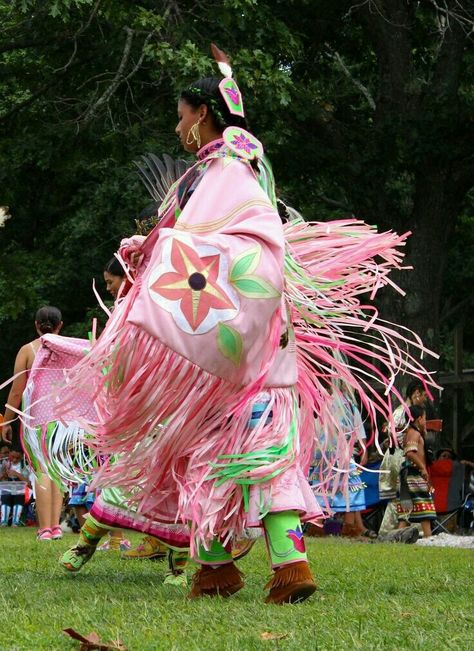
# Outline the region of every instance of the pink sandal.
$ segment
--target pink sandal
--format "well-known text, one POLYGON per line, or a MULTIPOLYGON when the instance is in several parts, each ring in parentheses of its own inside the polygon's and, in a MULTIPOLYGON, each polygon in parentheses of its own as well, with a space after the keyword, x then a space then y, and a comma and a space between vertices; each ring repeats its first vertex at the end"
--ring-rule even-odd
POLYGON ((41 528, 43 529, 38 529, 37 534, 37 539, 38 541, 47 540, 52 540, 53 536, 52 537, 52 532, 50 528, 41 528))
POLYGON ((57 525, 51 529, 51 534, 52 534, 51 538, 54 540, 62 539, 63 537, 63 533, 62 529, 60 525, 57 525))

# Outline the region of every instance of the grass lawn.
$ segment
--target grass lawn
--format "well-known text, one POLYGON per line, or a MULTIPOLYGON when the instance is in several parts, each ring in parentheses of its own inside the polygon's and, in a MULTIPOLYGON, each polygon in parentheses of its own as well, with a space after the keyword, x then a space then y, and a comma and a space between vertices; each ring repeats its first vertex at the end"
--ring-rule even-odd
POLYGON ((115 552, 97 553, 79 575, 66 575, 56 561, 61 553, 73 544, 77 536, 69 535, 57 542, 36 542, 34 529, 0 530, 1 577, 0 590, 0 651, 49 649, 65 651, 78 649, 79 645, 60 632, 70 626, 84 635, 96 630, 104 641, 121 638, 128 651, 164 650, 168 651, 259 650, 340 650, 404 649, 429 651, 450 649, 463 650, 474 649, 474 558, 471 550, 423 548, 412 545, 364 544, 335 539, 308 539, 307 544, 311 565, 320 588, 307 603, 293 606, 266 606, 263 602, 263 587, 269 575, 264 546, 260 541, 239 565, 246 575, 246 588, 230 599, 187 601, 183 592, 176 588, 162 586, 165 564, 151 561, 122 561, 115 552), (262 632, 285 636, 278 639, 263 639, 262 632))

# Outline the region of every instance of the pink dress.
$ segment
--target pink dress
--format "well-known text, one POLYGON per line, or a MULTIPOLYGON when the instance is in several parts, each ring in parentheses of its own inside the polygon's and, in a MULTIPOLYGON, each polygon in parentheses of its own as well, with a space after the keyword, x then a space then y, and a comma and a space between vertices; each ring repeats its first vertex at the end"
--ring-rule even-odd
MULTIPOLYGON (((74 414, 94 436, 94 446, 104 455, 116 455, 113 463, 101 467, 94 482, 98 486, 118 487, 128 493, 136 511, 161 522, 191 522, 191 546, 218 536, 225 540, 241 534, 245 526, 257 526, 269 512, 297 510, 304 521, 321 517, 323 513, 306 479, 315 441, 314 413, 330 419, 330 386, 334 375, 349 383, 373 416, 392 413, 390 400, 374 400, 365 378, 369 372, 393 391, 393 376, 400 370, 424 371, 410 355, 387 345, 398 338, 385 323, 378 326, 379 348, 360 342, 354 332, 376 326, 376 315, 368 319, 357 296, 384 285, 390 268, 400 266, 401 255, 394 249, 405 239, 392 233, 382 234, 354 219, 328 225, 297 223, 283 228, 278 213, 259 184, 252 165, 221 142, 185 173, 161 206, 161 223, 143 240, 125 241, 120 251, 126 260, 132 245, 139 245, 142 259, 133 287, 119 304, 90 355, 68 373, 68 386, 60 394, 63 411, 74 414), (98 420, 94 422, 72 404, 74 392, 92 386, 98 420), (360 375, 344 357, 362 359, 363 371, 360 375), (255 405, 264 405, 260 419, 251 426, 255 405), (385 365, 382 372, 373 362, 374 357, 385 365)), ((335 457, 327 460, 329 465, 347 457, 343 434, 335 457)))

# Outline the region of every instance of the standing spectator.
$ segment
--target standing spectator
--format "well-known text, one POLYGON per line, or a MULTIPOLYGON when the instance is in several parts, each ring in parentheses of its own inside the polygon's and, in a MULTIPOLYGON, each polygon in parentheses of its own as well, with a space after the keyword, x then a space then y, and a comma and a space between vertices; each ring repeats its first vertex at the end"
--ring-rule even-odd
POLYGON ((116 257, 112 257, 107 263, 104 268, 103 275, 107 290, 115 300, 116 299, 121 288, 126 279, 124 269, 119 261, 116 257))
MULTIPOLYGON (((385 534, 397 528, 398 524, 395 502, 397 491, 400 471, 404 456, 401 448, 403 443, 404 434, 407 427, 409 418, 403 406, 401 404, 393 413, 394 422, 396 429, 398 446, 389 440, 387 450, 384 456, 380 470, 385 472, 380 473, 379 485, 380 499, 390 500, 387 504, 384 516, 379 531, 380 534, 385 534)), ((428 399, 428 395, 424 384, 419 380, 413 380, 408 386, 406 392, 406 402, 410 407, 413 406, 425 407, 428 399)))
POLYGON ((431 537, 431 521, 436 518, 436 512, 432 494, 432 488, 428 469, 429 461, 426 451, 425 443, 426 429, 426 416, 424 408, 414 405, 411 409, 411 419, 408 425, 403 441, 403 450, 405 457, 400 470, 400 485, 397 503, 397 514, 399 522, 399 528, 406 528, 409 522, 420 524, 425 538, 431 537))

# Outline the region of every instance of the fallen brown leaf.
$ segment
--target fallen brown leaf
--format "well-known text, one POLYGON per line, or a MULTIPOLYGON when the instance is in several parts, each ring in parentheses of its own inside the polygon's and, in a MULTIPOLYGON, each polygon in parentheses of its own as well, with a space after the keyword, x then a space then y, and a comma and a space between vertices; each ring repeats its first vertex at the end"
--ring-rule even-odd
POLYGON ((126 649, 122 642, 118 640, 107 642, 102 642, 98 633, 94 631, 85 636, 70 628, 62 630, 72 638, 78 640, 80 643, 79 651, 126 651, 126 649))

